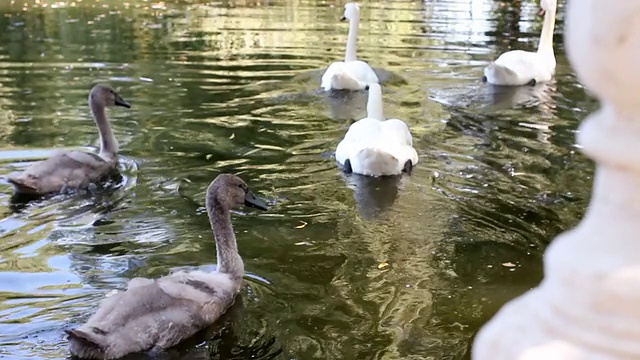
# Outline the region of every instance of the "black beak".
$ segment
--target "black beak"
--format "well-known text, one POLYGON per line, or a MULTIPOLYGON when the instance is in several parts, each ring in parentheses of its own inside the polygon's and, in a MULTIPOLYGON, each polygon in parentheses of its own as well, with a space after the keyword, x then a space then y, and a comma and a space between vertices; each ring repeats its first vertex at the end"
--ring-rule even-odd
POLYGON ((340 21, 345 21, 348 19, 344 16, 343 15, 340 19, 340 21))
POLYGON ((545 9, 541 8, 540 8, 537 14, 539 16, 544 16, 546 13, 545 9))
POLYGON ((120 106, 122 106, 126 108, 130 108, 131 106, 130 104, 123 99, 118 95, 116 95, 115 98, 115 105, 120 106))
POLYGON ((249 190, 246 193, 244 202, 245 206, 252 207, 262 210, 268 210, 268 207, 249 190))

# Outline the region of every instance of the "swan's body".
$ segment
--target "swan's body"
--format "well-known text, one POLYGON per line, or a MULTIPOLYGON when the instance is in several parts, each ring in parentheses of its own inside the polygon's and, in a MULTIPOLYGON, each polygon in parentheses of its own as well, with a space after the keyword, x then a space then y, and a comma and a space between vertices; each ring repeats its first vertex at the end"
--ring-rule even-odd
POLYGON ((556 9, 557 5, 556 0, 541 0, 541 12, 545 12, 543 26, 537 52, 531 52, 519 50, 510 51, 502 54, 493 62, 484 69, 484 80, 491 84, 496 85, 518 86, 528 84, 534 85, 541 82, 547 82, 551 80, 554 74, 556 66, 556 61, 553 48, 553 34, 555 25, 556 9))
POLYGON ((88 322, 77 329, 68 330, 71 354, 81 358, 96 359, 116 359, 134 352, 144 351, 153 348, 165 349, 177 344, 213 322, 229 307, 240 288, 240 283, 232 279, 228 274, 197 272, 179 272, 157 280, 137 278, 131 280, 126 291, 118 293, 105 299, 96 314, 91 317, 88 322))
POLYGON ((344 62, 332 62, 323 75, 321 81, 321 86, 326 92, 332 89, 339 90, 362 90, 369 84, 378 83, 378 78, 374 71, 367 63, 356 58, 356 50, 359 21, 359 8, 357 4, 353 3, 346 3, 343 19, 348 19, 350 23, 344 62))
POLYGON ((367 104, 367 117, 360 120, 351 125, 344 138, 338 145, 335 156, 338 163, 348 172, 372 176, 398 175, 403 172, 411 172, 413 166, 418 163, 418 156, 416 151, 412 146, 412 136, 406 124, 398 119, 384 120, 381 87, 377 84, 370 84, 369 89, 369 96, 367 104))
POLYGON ((46 160, 35 163, 20 173, 10 175, 8 181, 14 185, 16 193, 22 194, 41 195, 62 191, 68 189, 76 189, 85 188, 109 175, 116 168, 117 160, 118 144, 113 134, 105 114, 105 107, 116 105, 130 108, 129 104, 125 101, 111 88, 105 85, 96 85, 91 91, 89 98, 89 103, 92 113, 100 134, 100 141, 101 145, 99 155, 80 151, 59 151, 46 160))
POLYGON ((229 210, 241 204, 266 210, 266 206, 256 199, 242 180, 233 175, 222 174, 211 183, 207 192, 206 205, 216 242, 218 266, 215 272, 209 273, 200 271, 186 272, 181 271, 158 279, 136 278, 129 281, 127 291, 120 292, 105 299, 96 313, 83 326, 67 331, 71 354, 87 359, 115 359, 131 353, 152 349, 159 350, 173 346, 214 322, 231 306, 241 287, 244 270, 243 262, 239 255, 231 223, 229 210))

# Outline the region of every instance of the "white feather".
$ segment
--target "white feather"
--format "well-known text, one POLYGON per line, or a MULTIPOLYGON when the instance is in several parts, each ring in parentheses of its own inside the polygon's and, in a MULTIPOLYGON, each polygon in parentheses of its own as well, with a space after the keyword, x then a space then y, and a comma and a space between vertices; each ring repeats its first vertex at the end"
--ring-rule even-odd
POLYGON ((343 166, 348 158, 353 172, 359 174, 372 176, 399 175, 402 171, 406 162, 411 161, 412 165, 418 164, 418 156, 416 151, 412 146, 412 136, 406 124, 398 119, 384 120, 382 108, 382 96, 380 84, 369 84, 369 96, 367 106, 367 117, 360 120, 351 125, 344 138, 338 145, 335 156, 338 163, 343 166))

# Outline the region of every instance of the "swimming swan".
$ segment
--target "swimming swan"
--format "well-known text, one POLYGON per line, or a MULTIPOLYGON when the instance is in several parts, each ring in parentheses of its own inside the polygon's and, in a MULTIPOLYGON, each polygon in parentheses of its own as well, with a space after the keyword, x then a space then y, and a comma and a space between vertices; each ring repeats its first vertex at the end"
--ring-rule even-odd
POLYGON ((66 189, 73 189, 86 188, 89 184, 98 182, 116 168, 117 161, 118 143, 114 136, 105 113, 105 107, 115 105, 130 108, 130 104, 121 98, 110 86, 99 84, 92 88, 89 97, 89 105, 100 135, 100 154, 89 153, 81 151, 59 151, 46 160, 35 163, 20 173, 9 175, 8 180, 15 187, 15 192, 19 194, 40 195, 62 191, 66 189))
POLYGON ((379 84, 370 84, 368 87, 369 93, 367 105, 367 117, 356 122, 351 125, 344 138, 338 145, 335 156, 337 161, 347 173, 353 172, 359 174, 373 176, 398 175, 404 172, 410 173, 412 169, 418 162, 418 156, 416 151, 412 146, 412 136, 406 124, 398 119, 384 120, 381 88, 379 84))
POLYGON ((332 62, 323 75, 321 81, 321 86, 326 92, 332 89, 341 90, 361 90, 365 88, 367 84, 375 83, 379 82, 377 75, 367 63, 356 59, 356 47, 359 23, 359 5, 355 3, 347 3, 345 6, 344 16, 340 19, 343 21, 348 19, 350 23, 344 62, 332 62))
POLYGON ((268 209, 249 189, 245 182, 235 175, 221 174, 207 187, 206 206, 217 249, 217 270, 213 272, 194 271, 190 272, 180 271, 158 279, 134 278, 129 281, 127 290, 105 298, 96 313, 84 324, 75 329, 67 330, 70 352, 75 356, 86 359, 115 359, 131 353, 149 350, 159 351, 175 345, 216 321, 232 304, 241 287, 244 270, 243 262, 238 252, 236 240, 230 219, 230 210, 242 204, 264 210, 268 209))
POLYGON ((555 24, 557 2, 554 0, 541 0, 540 3, 541 8, 539 12, 540 15, 544 14, 544 20, 537 52, 530 52, 519 50, 510 51, 504 53, 484 69, 484 75, 483 80, 491 84, 498 85, 510 85, 515 86, 528 84, 533 85, 540 82, 546 82, 551 80, 554 74, 556 65, 556 61, 553 48, 553 36, 555 24))

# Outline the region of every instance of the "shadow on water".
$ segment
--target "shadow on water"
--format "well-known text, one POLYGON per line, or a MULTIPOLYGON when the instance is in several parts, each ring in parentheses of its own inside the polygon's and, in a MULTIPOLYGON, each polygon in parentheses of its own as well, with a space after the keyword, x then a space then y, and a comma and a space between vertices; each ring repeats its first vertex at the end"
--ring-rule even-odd
MULTIPOLYGON (((92 199, 97 200, 92 204, 88 204, 86 208, 78 208, 69 216, 82 213, 94 207, 99 203, 104 202, 103 198, 108 198, 112 193, 117 191, 122 188, 126 188, 126 180, 119 171, 114 171, 96 182, 86 189, 82 189, 64 190, 59 193, 43 195, 19 193, 12 195, 10 199, 10 209, 15 213, 21 213, 28 205, 35 205, 39 202, 63 202, 67 199, 75 198, 92 199)), ((107 213, 115 207, 110 205, 105 208, 99 209, 107 213)))
POLYGON ((453 109, 464 108, 468 110, 483 114, 494 114, 501 111, 509 111, 521 108, 538 108, 543 112, 547 112, 555 106, 556 83, 553 81, 548 83, 540 83, 533 86, 499 86, 478 82, 471 86, 468 85, 448 88, 444 91, 441 90, 432 96, 433 100, 453 109))
POLYGON ((351 122, 357 121, 361 117, 366 115, 366 105, 368 96, 368 92, 364 90, 360 91, 339 91, 334 90, 322 93, 323 98, 329 109, 330 115, 331 118, 337 120, 347 120, 351 122))
POLYGON ((398 193, 403 186, 403 183, 409 175, 403 174, 399 176, 371 177, 354 174, 342 174, 348 187, 353 190, 353 195, 355 200, 357 211, 362 218, 372 220, 381 217, 386 210, 392 207, 398 197, 398 193))

